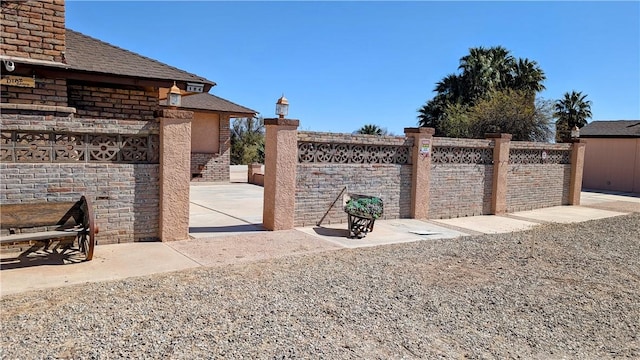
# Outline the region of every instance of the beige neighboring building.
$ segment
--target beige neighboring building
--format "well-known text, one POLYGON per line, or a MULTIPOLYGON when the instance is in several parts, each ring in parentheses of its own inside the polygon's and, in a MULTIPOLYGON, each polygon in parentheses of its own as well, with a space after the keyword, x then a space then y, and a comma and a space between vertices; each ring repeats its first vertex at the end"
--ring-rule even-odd
MULTIPOLYGON (((180 109, 194 111, 194 116, 191 127, 191 181, 216 182, 230 182, 230 145, 230 118, 254 117, 257 112, 224 99, 208 93, 198 93, 200 94, 183 95, 180 109)), ((166 99, 161 101, 161 105, 166 106, 166 99)))
POLYGON ((629 192, 640 193, 640 120, 620 120, 618 121, 593 121, 580 130, 580 138, 587 142, 585 156, 583 182, 583 188, 588 189, 629 192))

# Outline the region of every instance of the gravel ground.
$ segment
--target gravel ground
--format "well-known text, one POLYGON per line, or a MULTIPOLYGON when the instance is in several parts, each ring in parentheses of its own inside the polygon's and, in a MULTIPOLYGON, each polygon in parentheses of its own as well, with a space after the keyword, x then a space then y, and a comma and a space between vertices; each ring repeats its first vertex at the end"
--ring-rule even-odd
POLYGON ((313 254, 249 263, 197 269, 139 278, 38 291, 3 297, 0 330, 2 359, 112 359, 303 358, 352 359, 477 358, 594 359, 623 357, 640 358, 640 214, 569 225, 549 224, 524 232, 470 237, 313 254))

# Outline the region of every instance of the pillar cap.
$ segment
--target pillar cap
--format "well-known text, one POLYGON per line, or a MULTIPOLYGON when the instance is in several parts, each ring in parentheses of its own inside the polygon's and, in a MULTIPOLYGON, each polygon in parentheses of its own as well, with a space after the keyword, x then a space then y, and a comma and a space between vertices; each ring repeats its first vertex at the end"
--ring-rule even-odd
POLYGON ((502 133, 486 133, 485 136, 485 138, 490 139, 494 139, 494 138, 510 140, 512 139, 512 134, 502 133))
POLYGON ((404 128, 404 130, 405 134, 412 133, 416 133, 428 135, 433 135, 435 134, 435 130, 434 128, 426 127, 417 127, 419 128, 411 127, 406 127, 408 128, 404 128))
POLYGON ((155 111, 154 112, 154 118, 163 118, 184 119, 193 119, 193 111, 186 110, 170 109, 160 109, 155 111))
POLYGON ((269 118, 265 119, 264 120, 264 125, 268 125, 287 126, 293 126, 298 127, 299 125, 299 120, 293 119, 270 118, 269 118))

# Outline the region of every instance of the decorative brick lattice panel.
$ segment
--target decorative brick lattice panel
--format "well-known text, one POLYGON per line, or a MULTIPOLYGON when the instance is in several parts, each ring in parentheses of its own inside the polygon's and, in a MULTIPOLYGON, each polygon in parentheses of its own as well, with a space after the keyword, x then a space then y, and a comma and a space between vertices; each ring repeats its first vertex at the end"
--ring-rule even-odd
POLYGON ((511 164, 570 164, 571 150, 555 150, 533 149, 510 149, 509 162, 511 164))
POLYGON ((299 163, 319 163, 360 164, 410 164, 411 160, 410 156, 411 152, 411 148, 407 146, 398 146, 376 145, 333 143, 303 142, 298 142, 298 157, 299 163))
POLYGON ((159 163, 159 135, 148 135, 94 134, 23 131, 13 131, 1 131, 0 136, 0 161, 5 162, 37 163, 48 162, 99 162, 122 163, 146 163, 155 164, 159 163))
POLYGON ((493 164, 493 148, 459 147, 446 146, 444 147, 434 147, 431 161, 435 164, 493 164))

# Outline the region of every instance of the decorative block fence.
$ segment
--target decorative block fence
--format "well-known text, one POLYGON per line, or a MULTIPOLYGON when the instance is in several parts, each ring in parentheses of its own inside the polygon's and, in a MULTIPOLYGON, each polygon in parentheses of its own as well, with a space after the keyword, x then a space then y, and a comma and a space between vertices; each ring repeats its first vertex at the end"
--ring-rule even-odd
MULTIPOLYGON (((306 226, 314 224, 322 217, 336 198, 341 194, 344 187, 351 193, 375 195, 383 199, 386 218, 410 217, 411 195, 411 151, 414 139, 401 137, 379 137, 364 135, 300 132, 298 136, 298 163, 296 167, 295 212, 295 226, 306 226)), ((346 217, 342 209, 343 204, 341 196, 325 220, 329 223, 345 221, 346 217)))
POLYGON ((404 137, 341 134, 297 131, 298 120, 266 119, 266 138, 264 226, 273 230, 286 229, 296 226, 313 226, 324 217, 323 223, 347 222, 347 218, 343 210, 343 198, 346 193, 373 195, 383 199, 385 206, 384 218, 446 218, 501 213, 559 205, 579 204, 585 143, 555 144, 511 141, 510 134, 488 134, 486 139, 458 139, 433 137, 433 128, 406 128, 404 137), (278 188, 291 190, 278 192, 278 188))
POLYGON ((0 119, 0 201, 4 204, 67 201, 74 201, 85 195, 92 201, 99 231, 97 238, 99 244, 162 240, 167 241, 188 239, 189 159, 189 146, 191 112, 172 110, 157 111, 155 119, 148 120, 78 117, 74 108, 55 106, 26 106, 3 104, 0 119))

